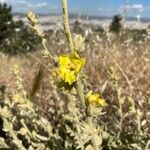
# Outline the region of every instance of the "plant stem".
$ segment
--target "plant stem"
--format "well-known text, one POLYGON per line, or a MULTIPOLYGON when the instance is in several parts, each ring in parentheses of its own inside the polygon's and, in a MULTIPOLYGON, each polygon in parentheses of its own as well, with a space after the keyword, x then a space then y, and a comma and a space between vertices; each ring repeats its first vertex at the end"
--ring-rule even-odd
POLYGON ((141 134, 142 134, 141 127, 141 121, 140 110, 138 109, 136 109, 136 113, 137 125, 138 133, 141 134))
POLYGON ((71 51, 74 51, 74 46, 71 34, 69 23, 68 10, 68 6, 67 1, 69 0, 62 0, 63 13, 64 27, 65 32, 67 40, 68 41, 69 47, 71 51))
POLYGON ((118 105, 119 111, 119 116, 120 114, 119 121, 119 130, 121 131, 118 132, 118 136, 117 136, 119 140, 120 136, 120 135, 122 131, 123 117, 123 109, 122 102, 121 93, 121 89, 120 89, 117 81, 114 82, 116 82, 116 86, 117 94, 118 103, 119 107, 118 105))
MULTIPOLYGON (((81 82, 82 81, 78 81, 77 86, 77 92, 81 101, 83 106, 86 112, 86 108, 84 95, 83 90, 83 86, 81 82)), ((92 145, 94 149, 95 150, 99 150, 99 148, 97 144, 96 143, 95 135, 94 135, 91 140, 92 145)), ((93 126, 92 123, 92 117, 89 117, 87 113, 87 123, 92 127, 93 126)))
POLYGON ((130 93, 130 97, 132 94, 132 90, 133 88, 129 79, 125 72, 122 68, 114 58, 109 52, 105 49, 106 54, 111 58, 120 71, 126 80, 129 86, 130 93))
POLYGON ((83 108, 86 109, 85 100, 83 92, 83 86, 81 82, 82 81, 78 81, 77 86, 76 84, 77 91, 81 101, 83 108))

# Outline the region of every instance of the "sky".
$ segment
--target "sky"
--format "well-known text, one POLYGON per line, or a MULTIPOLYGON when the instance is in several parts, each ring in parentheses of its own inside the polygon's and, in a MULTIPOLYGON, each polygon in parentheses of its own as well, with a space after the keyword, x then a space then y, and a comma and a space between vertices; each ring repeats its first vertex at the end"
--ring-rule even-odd
MULTIPOLYGON (((150 0, 68 0, 69 4, 69 10, 71 13, 82 14, 90 15, 105 16, 112 16, 115 14, 123 13, 123 15, 126 9, 128 16, 135 16, 139 15, 143 17, 149 17, 150 19, 150 0), (129 1, 127 4, 126 1, 129 1)), ((28 13, 26 12, 30 9, 32 9, 38 13, 44 13, 48 14, 53 13, 59 13, 62 11, 61 6, 61 0, 0 0, 1 4, 5 2, 11 5, 12 5, 13 11, 14 12, 21 12, 28 13)))

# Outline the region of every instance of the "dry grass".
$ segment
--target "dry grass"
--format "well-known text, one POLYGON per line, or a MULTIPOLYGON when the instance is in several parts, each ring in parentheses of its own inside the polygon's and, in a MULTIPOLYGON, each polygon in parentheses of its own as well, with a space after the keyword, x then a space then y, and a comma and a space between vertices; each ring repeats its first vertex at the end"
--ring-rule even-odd
MULTIPOLYGON (((86 51, 84 52, 87 60, 86 71, 89 76, 90 83, 95 90, 101 93, 103 97, 107 100, 108 104, 111 104, 116 97, 116 94, 110 83, 111 79, 110 78, 109 71, 112 66, 115 68, 119 79, 118 81, 120 86, 122 89, 122 94, 126 96, 130 94, 131 87, 132 89, 132 95, 137 103, 144 112, 146 118, 150 118, 149 110, 150 106, 146 104, 150 102, 149 98, 150 94, 149 86, 150 88, 150 79, 149 81, 150 73, 150 46, 148 42, 137 42, 125 40, 126 41, 121 41, 120 38, 110 34, 106 38, 102 37, 97 33, 91 33, 86 38, 86 51)), ((38 52, 32 53, 25 56, 15 56, 11 57, 0 54, 0 61, 1 59, 0 68, 0 85, 4 85, 12 91, 15 87, 15 81, 12 73, 12 69, 14 64, 18 64, 22 70, 23 77, 25 86, 29 94, 33 83, 34 77, 38 71, 40 67, 41 62, 41 55, 39 51, 38 52)), ((50 108, 51 104, 49 95, 49 91, 53 88, 50 83, 50 76, 52 75, 52 71, 51 64, 48 64, 47 61, 42 61, 47 67, 44 70, 43 78, 40 86, 34 100, 41 108, 44 112, 50 108)), ((66 47, 66 43, 64 38, 64 34, 60 31, 61 32, 53 32, 49 35, 48 40, 50 51, 55 54, 65 53, 67 51, 66 47)), ((111 111, 107 112, 111 114, 111 111)))

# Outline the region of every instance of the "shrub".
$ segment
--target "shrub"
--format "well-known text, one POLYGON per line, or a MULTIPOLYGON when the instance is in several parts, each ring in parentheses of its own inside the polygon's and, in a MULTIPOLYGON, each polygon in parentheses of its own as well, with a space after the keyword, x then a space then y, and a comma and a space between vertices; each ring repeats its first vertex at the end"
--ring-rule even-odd
POLYGON ((8 54, 12 55, 20 53, 25 53, 30 51, 34 49, 35 45, 39 42, 39 38, 35 35, 35 33, 30 30, 29 29, 21 20, 19 21, 14 21, 13 18, 11 11, 11 7, 4 3, 5 4, 0 4, 0 51, 1 51, 8 54))
POLYGON ((122 27, 121 20, 122 20, 122 16, 120 15, 115 15, 113 18, 112 22, 110 26, 110 31, 115 33, 119 33, 121 31, 122 27))
POLYGON ((6 37, 12 33, 11 30, 13 29, 11 29, 14 25, 12 18, 13 18, 11 12, 11 6, 7 6, 7 4, 3 3, 5 4, 1 4, 0 2, 0 44, 3 42, 6 37))

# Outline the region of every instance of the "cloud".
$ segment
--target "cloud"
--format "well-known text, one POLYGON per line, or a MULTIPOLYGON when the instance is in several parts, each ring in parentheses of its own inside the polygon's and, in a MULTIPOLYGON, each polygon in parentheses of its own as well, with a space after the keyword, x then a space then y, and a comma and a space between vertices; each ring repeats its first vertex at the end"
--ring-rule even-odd
POLYGON ((28 8, 44 8, 49 7, 49 4, 44 2, 40 3, 34 4, 28 4, 28 8))
POLYGON ((131 7, 138 12, 142 12, 144 9, 143 5, 141 4, 136 4, 131 7))
POLYGON ((102 11, 105 10, 101 7, 98 7, 97 9, 98 11, 102 11))
POLYGON ((38 12, 45 12, 49 10, 54 10, 58 9, 58 7, 54 5, 49 3, 43 2, 32 3, 31 1, 21 0, 0 0, 0 3, 7 3, 7 4, 12 6, 14 12, 26 12, 30 9, 32 9, 38 12))
POLYGON ((143 12, 144 10, 144 8, 142 4, 136 4, 132 5, 120 6, 120 10, 126 12, 134 11, 139 12, 143 12))
POLYGON ((13 0, 0 0, 0 3, 8 3, 13 2, 13 0))

